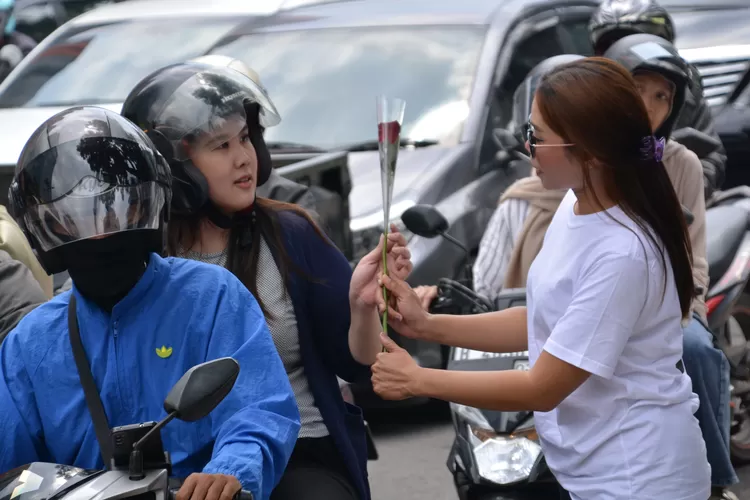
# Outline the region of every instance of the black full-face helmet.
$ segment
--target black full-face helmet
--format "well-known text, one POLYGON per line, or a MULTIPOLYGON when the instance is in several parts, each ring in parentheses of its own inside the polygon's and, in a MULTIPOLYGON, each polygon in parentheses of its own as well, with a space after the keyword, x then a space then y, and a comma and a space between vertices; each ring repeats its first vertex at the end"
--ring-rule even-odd
POLYGON ((604 0, 592 16, 589 25, 590 40, 596 54, 603 54, 616 41, 626 36, 634 34, 653 34, 674 44, 675 34, 673 22, 667 11, 654 0, 604 0))
POLYGON ((679 54, 673 44, 658 36, 645 34, 637 34, 628 36, 616 42, 607 51, 603 56, 614 60, 622 65, 632 74, 644 71, 658 73, 673 84, 675 90, 672 104, 669 115, 655 133, 655 136, 669 138, 684 104, 687 92, 692 82, 690 66, 679 54))
POLYGON ((524 80, 515 91, 513 101, 512 119, 509 130, 525 140, 525 127, 531 113, 531 109, 535 93, 539 83, 542 77, 554 69, 562 65, 585 58, 584 56, 573 54, 562 54, 545 59, 537 64, 528 74, 524 80))
POLYGON ((62 259, 62 248, 71 243, 117 233, 128 233, 145 240, 149 251, 163 252, 171 195, 171 177, 169 167, 152 142, 138 127, 115 112, 92 106, 69 108, 51 117, 34 132, 21 153, 9 191, 10 210, 37 253, 41 264, 49 274, 65 271, 72 264, 62 259))
POLYGON ((197 62, 187 62, 168 66, 153 73, 139 82, 126 99, 121 114, 132 121, 148 135, 169 163, 174 177, 172 211, 176 215, 186 216, 207 213, 213 222, 222 227, 231 227, 231 219, 219 214, 209 197, 209 190, 206 178, 191 161, 188 152, 190 142, 201 135, 210 134, 219 129, 236 128, 237 135, 247 123, 250 139, 258 159, 257 187, 263 184, 269 179, 272 167, 270 154, 263 138, 264 129, 280 122, 279 114, 264 89, 246 75, 232 68, 197 62))

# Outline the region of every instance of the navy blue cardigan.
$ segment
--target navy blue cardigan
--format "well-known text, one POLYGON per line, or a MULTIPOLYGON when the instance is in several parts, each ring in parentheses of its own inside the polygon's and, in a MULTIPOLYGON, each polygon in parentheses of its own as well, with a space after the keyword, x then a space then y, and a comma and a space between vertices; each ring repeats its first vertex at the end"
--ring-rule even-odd
POLYGON ((305 218, 291 211, 278 212, 286 251, 296 266, 314 281, 290 269, 288 289, 296 315, 301 356, 306 376, 317 407, 320 411, 325 424, 349 471, 353 483, 363 500, 370 500, 370 494, 367 470, 367 449, 365 429, 361 410, 343 400, 336 376, 350 382, 367 379, 371 375, 370 368, 357 362, 350 352, 348 337, 350 322, 349 290, 352 273, 350 265, 344 255, 332 244, 322 240, 305 218))

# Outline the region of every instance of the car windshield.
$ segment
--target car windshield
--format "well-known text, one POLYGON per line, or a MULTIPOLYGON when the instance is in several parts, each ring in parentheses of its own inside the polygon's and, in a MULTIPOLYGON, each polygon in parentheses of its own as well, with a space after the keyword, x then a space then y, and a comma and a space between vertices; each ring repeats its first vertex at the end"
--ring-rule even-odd
POLYGON ((159 68, 204 54, 243 19, 195 20, 180 20, 170 19, 167 23, 163 20, 144 20, 110 23, 62 33, 20 71, 11 76, 0 90, 0 108, 58 106, 113 103, 122 102, 138 81, 159 68))
POLYGON ((482 26, 401 26, 349 29, 323 29, 303 31, 256 33, 239 37, 213 51, 241 59, 257 72, 280 113, 282 122, 266 131, 267 143, 302 144, 324 149, 334 149, 377 140, 375 97, 381 94, 406 100, 406 107, 401 136, 416 141, 448 143, 457 141, 469 110, 468 103, 486 28, 482 26))

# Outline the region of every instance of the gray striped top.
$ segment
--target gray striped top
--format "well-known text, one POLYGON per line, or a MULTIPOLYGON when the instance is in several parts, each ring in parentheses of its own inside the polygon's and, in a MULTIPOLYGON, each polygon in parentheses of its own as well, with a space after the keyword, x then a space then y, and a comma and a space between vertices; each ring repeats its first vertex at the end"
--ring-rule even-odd
MULTIPOLYGON (((291 299, 268 246, 262 239, 258 265, 257 287, 266 308, 272 317, 267 322, 274 342, 288 375, 298 406, 301 418, 300 438, 308 438, 323 437, 329 434, 320 412, 315 403, 302 363, 296 317, 291 299)), ((227 261, 226 251, 212 254, 202 254, 192 251, 180 253, 181 257, 226 267, 227 261)))

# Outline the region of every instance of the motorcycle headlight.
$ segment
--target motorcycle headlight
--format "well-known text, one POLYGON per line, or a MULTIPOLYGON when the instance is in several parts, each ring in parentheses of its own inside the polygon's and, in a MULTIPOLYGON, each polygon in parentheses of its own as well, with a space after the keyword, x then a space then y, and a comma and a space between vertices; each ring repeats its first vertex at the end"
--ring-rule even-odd
MULTIPOLYGON (((358 262, 361 258, 377 246, 380 236, 383 231, 383 211, 371 215, 354 219, 350 222, 350 226, 353 242, 353 258, 354 262, 358 262)), ((405 237, 408 242, 413 235, 404 226, 400 218, 403 212, 415 204, 413 201, 407 200, 392 205, 390 211, 390 223, 394 223, 405 237)))
POLYGON ((535 430, 531 427, 510 435, 500 435, 493 431, 486 419, 479 410, 461 405, 452 404, 453 410, 467 420, 468 435, 478 474, 484 479, 499 485, 506 485, 518 482, 528 478, 542 453, 535 430))

